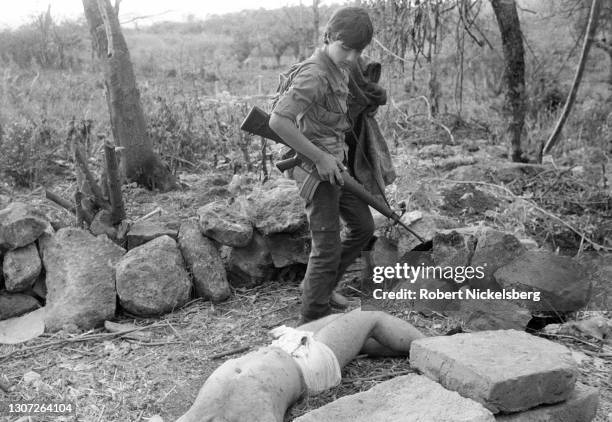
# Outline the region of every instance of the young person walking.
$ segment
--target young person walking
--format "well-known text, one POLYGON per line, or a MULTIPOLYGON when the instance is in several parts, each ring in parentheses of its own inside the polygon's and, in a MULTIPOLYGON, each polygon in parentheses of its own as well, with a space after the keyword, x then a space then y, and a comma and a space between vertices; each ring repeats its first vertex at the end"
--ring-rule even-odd
MULTIPOLYGON (((299 154, 312 163, 322 181, 306 199, 306 210, 312 239, 311 252, 303 284, 302 303, 302 324, 330 314, 332 305, 346 306, 344 297, 335 293, 335 289, 346 268, 359 256, 372 237, 374 230, 373 219, 368 206, 352 194, 341 189, 343 172, 352 170, 348 161, 348 146, 345 141, 345 134, 351 127, 347 111, 347 102, 349 94, 349 74, 352 66, 356 66, 362 51, 371 41, 373 34, 373 25, 366 10, 359 7, 344 7, 334 13, 326 26, 323 43, 310 58, 296 67, 291 75, 290 85, 282 94, 273 108, 269 125, 278 135, 299 154), (340 217, 346 225, 346 236, 340 240, 340 217)), ((297 167, 294 172, 294 178, 299 182, 307 182, 309 175, 297 167)))

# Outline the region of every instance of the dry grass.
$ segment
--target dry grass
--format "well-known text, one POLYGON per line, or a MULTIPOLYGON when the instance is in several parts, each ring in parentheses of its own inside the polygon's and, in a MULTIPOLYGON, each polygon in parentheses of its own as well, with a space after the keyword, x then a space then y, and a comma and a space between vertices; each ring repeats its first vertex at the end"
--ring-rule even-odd
MULTIPOLYGON (((251 290, 236 290, 229 301, 216 305, 198 300, 175 312, 155 319, 134 319, 122 314, 116 320, 144 326, 150 325, 151 341, 145 342, 116 338, 73 342, 80 337, 100 332, 74 334, 63 332, 38 338, 23 345, 0 347, 0 361, 4 374, 15 388, 14 395, 21 400, 74 401, 77 408, 76 418, 56 419, 70 421, 142 421, 155 414, 161 414, 166 421, 173 420, 188 408, 204 380, 223 360, 211 360, 211 356, 241 346, 249 346, 252 350, 268 343, 267 331, 270 327, 280 324, 295 325, 298 314, 298 289, 296 285, 279 282, 271 282, 251 290), (24 374, 30 371, 40 373, 42 382, 28 385, 23 381, 24 374), (66 344, 32 349, 58 340, 74 341, 66 344)), ((343 384, 320 395, 306 398, 289 410, 287 421, 343 396, 366 390, 396 374, 405 374, 411 370, 407 359, 357 359, 343 369, 343 384)), ((609 375, 612 368, 612 356, 596 357, 597 352, 583 343, 562 339, 563 343, 582 354, 579 381, 600 388, 600 407, 596 421, 603 422, 612 410, 612 385, 609 375)), ((398 316, 405 318, 431 336, 441 333, 454 323, 439 317, 432 319, 406 312, 398 316)))

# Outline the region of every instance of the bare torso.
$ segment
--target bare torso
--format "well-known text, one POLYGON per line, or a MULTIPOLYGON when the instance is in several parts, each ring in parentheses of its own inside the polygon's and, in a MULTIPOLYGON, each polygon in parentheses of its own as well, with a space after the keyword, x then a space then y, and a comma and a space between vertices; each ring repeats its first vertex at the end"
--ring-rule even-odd
POLYGON ((176 422, 242 422, 246 421, 257 422, 282 422, 287 408, 299 398, 303 388, 300 370, 290 355, 278 348, 266 347, 242 357, 229 360, 219 367, 207 380, 201 389, 192 407, 176 422))

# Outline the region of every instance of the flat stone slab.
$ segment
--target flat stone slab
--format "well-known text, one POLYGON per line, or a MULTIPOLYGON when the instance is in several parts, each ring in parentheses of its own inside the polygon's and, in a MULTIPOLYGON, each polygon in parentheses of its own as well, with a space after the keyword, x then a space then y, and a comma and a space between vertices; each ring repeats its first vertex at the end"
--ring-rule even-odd
POLYGON ((480 404, 472 400, 462 397, 457 393, 445 389, 441 386, 425 377, 414 374, 409 374, 379 384, 367 391, 343 397, 295 419, 294 422, 469 422, 495 422, 494 416, 480 404))
POLYGON ((546 405, 522 412, 513 414, 496 416, 496 422, 590 422, 595 418, 597 410, 599 393, 598 389, 577 383, 572 395, 564 402, 554 405, 546 405))
POLYGON ((544 404, 551 404, 563 401, 570 397, 576 381, 577 371, 576 364, 568 348, 559 344, 515 330, 499 330, 420 339, 412 343, 410 353, 410 365, 448 389, 459 392, 463 396, 476 400, 494 413, 505 412, 509 413, 522 411, 544 404))
POLYGON ((150 220, 138 221, 133 224, 127 234, 128 250, 130 250, 154 239, 165 235, 169 236, 175 240, 177 240, 178 236, 179 223, 175 221, 164 221, 157 219, 159 220, 150 220))

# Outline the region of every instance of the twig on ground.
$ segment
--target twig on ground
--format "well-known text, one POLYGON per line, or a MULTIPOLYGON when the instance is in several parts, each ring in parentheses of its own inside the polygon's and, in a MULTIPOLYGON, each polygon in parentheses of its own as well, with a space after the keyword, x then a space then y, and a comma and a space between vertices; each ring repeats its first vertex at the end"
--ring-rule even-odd
POLYGON ((382 379, 392 377, 409 374, 410 373, 414 373, 414 370, 403 370, 405 371, 390 372, 374 376, 354 378, 343 379, 341 383, 351 383, 367 381, 382 379))
POLYGON ((562 338, 570 339, 587 345, 600 350, 601 346, 594 343, 589 342, 578 337, 573 336, 569 335, 560 334, 546 333, 541 334, 546 337, 551 336, 551 337, 562 338))
POLYGON ((222 358, 228 356, 236 354, 241 353, 250 349, 252 347, 250 346, 241 346, 236 348, 227 351, 215 354, 211 356, 210 357, 211 360, 214 360, 222 358))
POLYGON ((176 384, 166 393, 162 397, 155 401, 155 403, 162 403, 168 396, 170 394, 176 389, 176 384))
POLYGON ((156 215, 157 214, 161 215, 162 211, 161 207, 157 207, 157 208, 144 216, 139 218, 134 221, 137 222, 143 221, 152 217, 156 215))
POLYGON ((171 329, 175 334, 181 341, 185 341, 184 340, 182 336, 175 328, 170 321, 166 319, 165 322, 169 325, 171 329))
POLYGON ((583 354, 584 353, 590 356, 595 357, 602 358, 608 360, 607 358, 612 358, 612 353, 605 353, 599 352, 601 353, 594 352, 587 350, 583 350, 583 354))
POLYGON ((105 403, 102 407, 100 414, 97 419, 98 422, 101 422, 102 420, 102 418, 106 410, 106 405, 105 403))
POLYGON ((135 422, 139 422, 142 418, 143 413, 144 415, 144 410, 141 410, 141 411, 138 416, 135 422))
POLYGON ((162 346, 174 344, 184 344, 184 341, 174 341, 154 342, 147 342, 139 341, 128 339, 127 341, 132 344, 136 344, 146 346, 162 346))
POLYGON ((0 361, 13 357, 15 355, 32 353, 36 351, 40 351, 46 348, 69 343, 74 343, 93 340, 100 340, 124 335, 128 333, 159 327, 166 324, 162 323, 154 323, 149 325, 114 333, 103 333, 86 335, 65 339, 63 339, 23 348, 0 356, 0 361))

